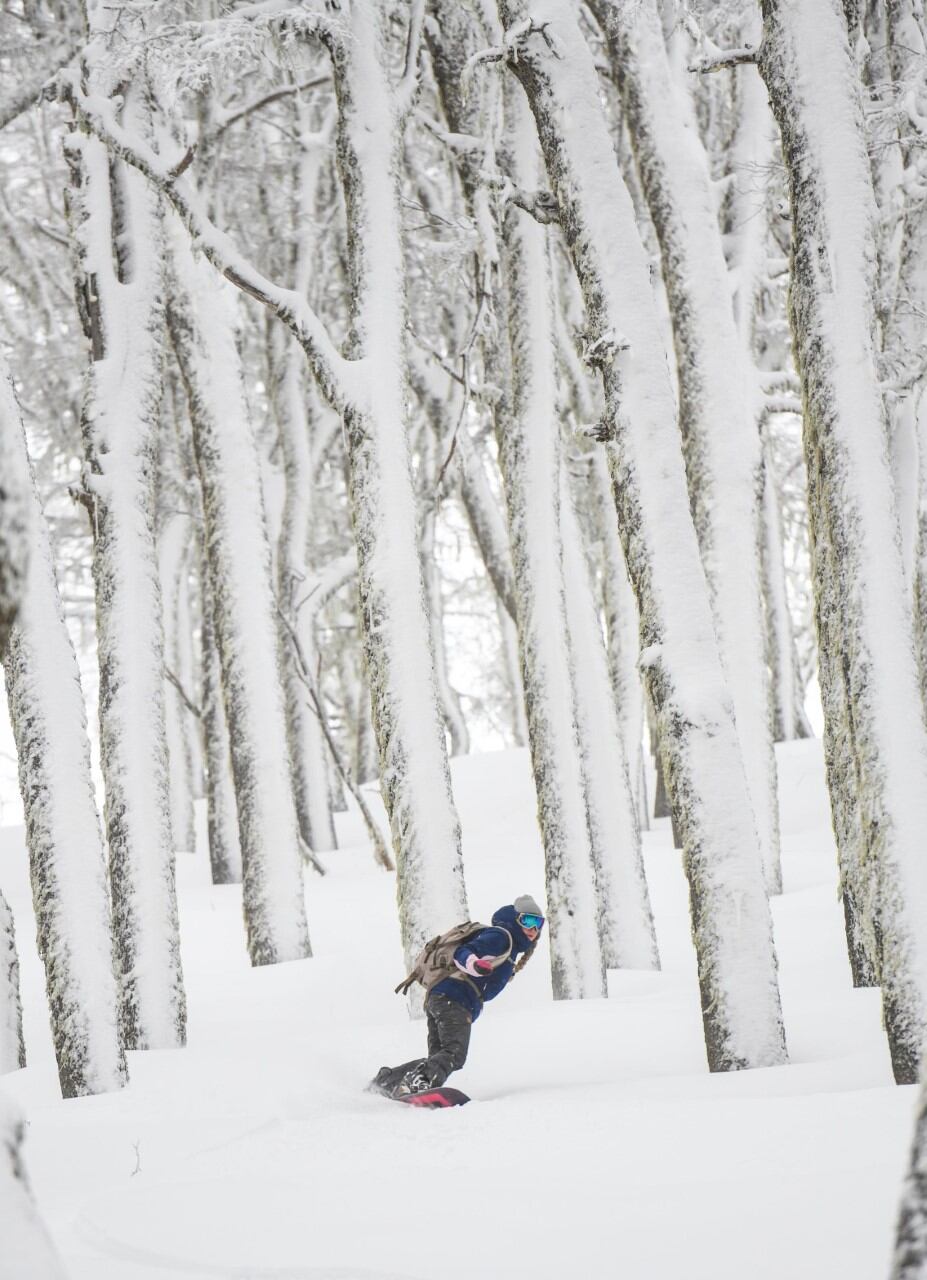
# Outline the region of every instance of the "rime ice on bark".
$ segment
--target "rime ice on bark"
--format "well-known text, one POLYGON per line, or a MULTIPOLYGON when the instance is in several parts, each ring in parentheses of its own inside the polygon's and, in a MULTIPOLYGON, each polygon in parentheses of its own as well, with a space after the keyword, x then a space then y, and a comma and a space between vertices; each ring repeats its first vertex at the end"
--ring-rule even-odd
MULTIPOLYGON (((747 363, 753 364, 757 311, 768 282, 770 245, 768 174, 776 156, 777 132, 763 83, 752 66, 740 66, 733 71, 736 124, 727 155, 728 185, 723 207, 724 240, 738 334, 747 363)), ((761 507, 760 561, 766 632, 766 660, 768 664, 773 737, 776 742, 812 736, 804 709, 793 626, 787 598, 781 519, 772 453, 768 445, 769 416, 759 378, 755 378, 750 430, 758 427, 764 444, 761 507)), ((751 24, 739 44, 758 44, 751 24)))
POLYGON ((595 879, 599 934, 605 968, 659 969, 660 965, 642 857, 635 796, 624 750, 624 739, 611 684, 603 638, 596 611, 594 593, 572 497, 564 471, 561 489, 560 514, 566 611, 573 659, 573 684, 595 879))
MULTIPOLYGON (((70 192, 71 223, 82 317, 92 348, 81 421, 86 461, 83 473, 84 497, 94 535, 93 563, 100 676, 100 735, 122 1036, 128 1048, 169 1048, 185 1042, 185 1015, 169 813, 163 690, 163 640, 153 512, 154 450, 159 414, 163 349, 163 242, 158 198, 141 175, 119 163, 112 168, 104 145, 76 132, 65 143, 74 179, 70 192)), ((126 127, 145 137, 149 117, 139 85, 127 90, 122 115, 126 127)))
POLYGON ((364 364, 364 393, 345 405, 344 422, 348 453, 351 506, 356 540, 365 661, 379 752, 382 789, 396 847, 401 932, 408 961, 434 932, 467 915, 459 821, 453 804, 417 545, 416 518, 408 445, 404 270, 398 200, 398 151, 402 116, 388 79, 387 14, 370 0, 358 0, 351 8, 349 33, 331 45, 339 112, 336 147, 348 217, 348 267, 352 288, 350 329, 345 355, 364 364))
POLYGON ((775 762, 772 743, 759 560, 762 461, 752 391, 753 371, 745 359, 729 299, 727 271, 708 163, 688 97, 679 92, 671 74, 655 0, 633 5, 594 0, 592 6, 606 32, 642 186, 658 239, 675 343, 680 397, 680 421, 693 516, 708 584, 724 670, 732 698, 768 892, 781 892, 775 762))
MULTIPOLYGON (((165 659, 167 668, 182 685, 181 651, 185 640, 181 631, 189 573, 190 523, 184 514, 171 514, 164 519, 158 536, 160 581, 164 606, 165 659)), ((181 693, 171 680, 165 678, 165 722, 169 763, 169 789, 172 837, 175 850, 195 852, 195 839, 193 796, 193 761, 186 724, 189 715, 181 693)))
POLYGON ((208 564, 203 559, 201 571, 203 587, 202 633, 201 637, 203 678, 202 695, 206 767, 207 826, 211 876, 213 884, 240 884, 242 880, 242 862, 237 808, 222 684, 221 663, 215 634, 213 593, 210 585, 208 564))
POLYGON ((172 339, 188 393, 194 445, 203 497, 205 545, 235 787, 243 877, 243 904, 250 959, 257 966, 310 956, 295 805, 292 791, 284 705, 278 657, 278 632, 268 533, 264 513, 258 453, 246 404, 241 363, 236 343, 236 296, 205 261, 193 259, 186 237, 178 228, 173 240, 175 286, 169 312, 172 339))
MULTIPOLYGON (((278 588, 280 605, 287 617, 280 634, 288 736, 295 802, 301 835, 310 848, 320 853, 337 847, 332 809, 327 750, 319 720, 300 677, 299 661, 285 627, 291 624, 297 631, 313 673, 316 649, 314 619, 317 605, 308 586, 309 569, 308 558, 316 479, 313 441, 318 432, 318 408, 306 385, 307 370, 304 354, 290 335, 282 334, 284 349, 275 397, 284 465, 285 494, 278 545, 278 588)), ((302 297, 307 296, 317 252, 316 218, 320 183, 320 148, 302 147, 295 175, 297 214, 300 229, 294 271, 294 290, 302 297)), ((308 136, 313 122, 306 104, 298 105, 300 131, 308 136)))
POLYGON ((28 1182, 22 1152, 25 1133, 25 1125, 16 1108, 5 1099, 0 1099, 0 1222, 2 1226, 2 1251, 0 1255, 0 1279, 5 1280, 65 1280, 65 1272, 36 1206, 28 1182))
MULTIPOLYGON (((10 717, 16 744, 40 956, 44 964, 52 1030, 62 1095, 71 1097, 119 1088, 126 1082, 124 1056, 117 1029, 117 999, 103 842, 91 779, 89 744, 78 667, 61 608, 44 519, 33 491, 30 523, 32 554, 24 599, 11 635, 5 668, 10 717)), ((20 433, 21 460, 26 464, 26 446, 20 433)))
MULTIPOLYGON (((315 613, 311 596, 307 600, 307 555, 314 478, 310 443, 310 411, 304 385, 305 357, 295 342, 288 340, 278 400, 286 484, 286 493, 279 544, 279 602, 298 631, 312 669, 316 650, 313 621, 315 613)), ((287 727, 297 813, 302 836, 311 849, 320 853, 337 847, 328 783, 327 751, 319 722, 299 675, 298 660, 285 633, 281 636, 282 664, 286 695, 287 727)))
POLYGON ((470 750, 469 734, 458 694, 450 683, 444 632, 444 611, 440 572, 436 558, 436 529, 437 505, 434 491, 437 478, 439 464, 433 433, 426 427, 421 434, 421 459, 422 475, 426 490, 422 498, 423 516, 421 521, 420 544, 422 571, 431 626, 437 687, 445 725, 450 741, 450 751, 453 756, 465 754, 470 750))
POLYGON ((693 528, 675 418, 675 406, 644 252, 637 232, 630 198, 620 176, 596 86, 594 62, 573 13, 554 0, 534 0, 529 9, 515 0, 503 0, 498 9, 510 29, 510 67, 526 89, 587 311, 587 356, 601 368, 611 440, 608 448, 623 545, 640 612, 643 668, 659 722, 661 740, 684 844, 709 1065, 714 1071, 784 1062, 785 1050, 769 909, 757 850, 754 821, 728 692, 724 682, 706 584, 693 528))
MULTIPOLYGON (((511 352, 511 411, 497 414, 499 457, 504 481, 515 586, 518 633, 529 738, 544 853, 553 987, 555 999, 604 995, 603 958, 597 927, 592 858, 581 752, 574 709, 572 658, 564 595, 564 571, 560 529, 560 450, 551 308, 552 304, 545 231, 528 214, 512 206, 503 224, 504 281, 496 292, 500 319, 506 319, 511 352)), ((539 175, 536 138, 526 106, 514 85, 509 87, 506 108, 511 128, 513 181, 531 190, 539 175)))
POLYGON ((793 254, 790 313, 805 406, 805 452, 809 478, 813 568, 825 714, 829 743, 829 782, 846 896, 862 915, 857 922, 870 962, 880 963, 884 1019, 897 1081, 916 1080, 927 1021, 927 871, 921 851, 927 822, 927 738, 922 715, 886 436, 886 422, 874 346, 874 206, 857 77, 840 0, 763 0, 764 30, 760 67, 781 132, 792 201, 793 254), (854 816, 847 841, 844 810, 854 816), (852 811, 858 802, 860 827, 852 811))
POLYGON ((603 607, 609 671, 627 766, 637 803, 639 823, 644 830, 649 819, 644 783, 643 754, 644 700, 637 663, 639 651, 638 613, 619 536, 617 517, 605 452, 596 448, 589 460, 591 471, 588 497, 593 513, 600 546, 603 607))
POLYGON ((0 661, 4 656, 9 632, 25 587, 29 561, 28 516, 28 497, 30 481, 21 456, 21 429, 18 410, 5 370, 0 370, 0 661))

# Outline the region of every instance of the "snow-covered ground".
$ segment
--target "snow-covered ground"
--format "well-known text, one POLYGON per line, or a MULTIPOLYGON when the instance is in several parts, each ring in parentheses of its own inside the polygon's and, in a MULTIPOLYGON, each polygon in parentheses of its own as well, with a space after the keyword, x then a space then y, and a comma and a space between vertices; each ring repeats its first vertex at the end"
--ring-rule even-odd
MULTIPOLYGON (((394 878, 374 867, 353 816, 340 827, 346 848, 326 857, 330 874, 306 886, 314 959, 260 970, 248 966, 237 889, 210 886, 203 830, 199 854, 179 859, 178 874, 190 1020, 186 1051, 130 1055, 131 1085, 121 1094, 64 1102, 59 1098, 33 926, 21 828, 0 831, 0 884, 16 912, 31 1066, 0 1081, 30 1121, 25 1155, 37 1200, 74 1280, 153 1280, 157 1277, 316 1280, 556 1280, 607 1275, 633 1280, 872 1280, 886 1274, 913 1116, 914 1091, 893 1086, 876 993, 851 990, 818 742, 779 748, 786 893, 773 905, 791 1066, 715 1077, 705 1067, 685 881, 664 820, 644 840, 664 973, 612 973, 610 1000, 553 1004, 545 952, 476 1023, 468 1065, 451 1080, 473 1096, 471 1106, 446 1112, 419 1112, 363 1093, 363 1085, 379 1066, 416 1056, 424 1036, 392 991, 403 971, 393 902, 394 878)), ((543 897, 543 871, 526 754, 508 751, 455 761, 455 790, 463 816, 471 913, 479 919, 523 891, 543 897)))

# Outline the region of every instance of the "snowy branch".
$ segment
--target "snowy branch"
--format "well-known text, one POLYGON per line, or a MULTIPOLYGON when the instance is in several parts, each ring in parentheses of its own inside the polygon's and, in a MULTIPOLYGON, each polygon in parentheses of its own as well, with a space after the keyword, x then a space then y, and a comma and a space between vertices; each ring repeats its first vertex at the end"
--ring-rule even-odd
POLYGON ((213 144, 232 126, 248 116, 281 99, 317 88, 331 83, 331 76, 321 75, 308 80, 282 87, 263 95, 240 107, 225 114, 217 121, 216 125, 202 140, 202 144, 213 144))
POLYGON ((423 36, 425 13, 425 0, 411 0, 409 24, 404 68, 402 76, 395 90, 394 100, 400 116, 405 116, 411 108, 419 85, 419 65, 423 36))
POLYGON ((35 104, 44 96, 48 84, 74 57, 78 49, 71 47, 59 56, 43 74, 40 80, 32 84, 10 103, 0 108, 0 131, 7 126, 35 104))
MULTIPOLYGON (((268 308, 288 327, 305 351, 325 396, 341 412, 347 403, 358 402, 362 388, 359 361, 348 361, 338 352, 325 325, 304 297, 269 280, 239 253, 228 236, 217 228, 202 210, 194 187, 179 180, 191 157, 189 152, 171 166, 138 139, 130 136, 117 121, 111 102, 84 95, 76 76, 69 75, 58 80, 62 95, 70 102, 80 122, 115 155, 139 171, 167 198, 193 239, 194 244, 225 278, 268 308)), ((79 145, 79 138, 71 137, 69 146, 79 145)))
POLYGON ((745 64, 756 64, 760 56, 761 46, 754 48, 750 46, 744 46, 738 49, 728 50, 718 50, 713 53, 706 54, 689 64, 688 69, 692 73, 705 74, 728 69, 745 64))

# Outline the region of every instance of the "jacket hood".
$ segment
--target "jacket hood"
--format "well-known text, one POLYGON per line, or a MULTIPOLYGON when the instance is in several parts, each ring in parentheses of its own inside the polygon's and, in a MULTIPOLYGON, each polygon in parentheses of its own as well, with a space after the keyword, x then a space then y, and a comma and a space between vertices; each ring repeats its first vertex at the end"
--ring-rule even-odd
POLYGON ((492 925, 504 928, 511 934, 513 941, 513 956, 529 951, 535 945, 526 935, 519 924, 517 918, 517 913, 513 905, 506 905, 497 910, 492 917, 492 925))

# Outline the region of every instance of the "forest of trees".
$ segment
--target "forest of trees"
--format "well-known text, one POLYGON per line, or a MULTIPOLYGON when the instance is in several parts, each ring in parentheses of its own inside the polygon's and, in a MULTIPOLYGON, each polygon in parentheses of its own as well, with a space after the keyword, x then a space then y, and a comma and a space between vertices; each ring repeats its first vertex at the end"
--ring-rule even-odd
MULTIPOLYGON (((879 988, 895 1080, 918 1081, 927 1020, 927 359, 927 16, 919 0, 4 0, 0 19, 0 641, 62 1096, 120 1089, 128 1050, 182 1047, 187 1031, 173 860, 193 845, 193 800, 206 796, 213 882, 242 884, 245 946, 254 966, 311 956, 303 890, 336 845, 333 813, 378 780, 390 825, 391 850, 367 813, 376 858, 394 871, 405 958, 469 909, 448 760, 476 742, 529 747, 544 854, 554 999, 605 996, 607 969, 660 967, 640 844, 651 816, 669 813, 688 879, 708 1068, 720 1072, 787 1062, 769 898, 782 890, 774 742, 810 735, 805 694, 817 686, 853 983, 879 988), (657 796, 647 794, 644 750, 656 757, 657 796), (94 799, 92 743, 103 778, 103 814, 94 799)), ((927 1095, 924 1091, 900 1221, 894 1277, 927 1276, 927 1095)), ((24 1065, 14 919, 0 894, 0 1071, 24 1065)), ((23 1177, 12 1120, 0 1179, 23 1177)))

